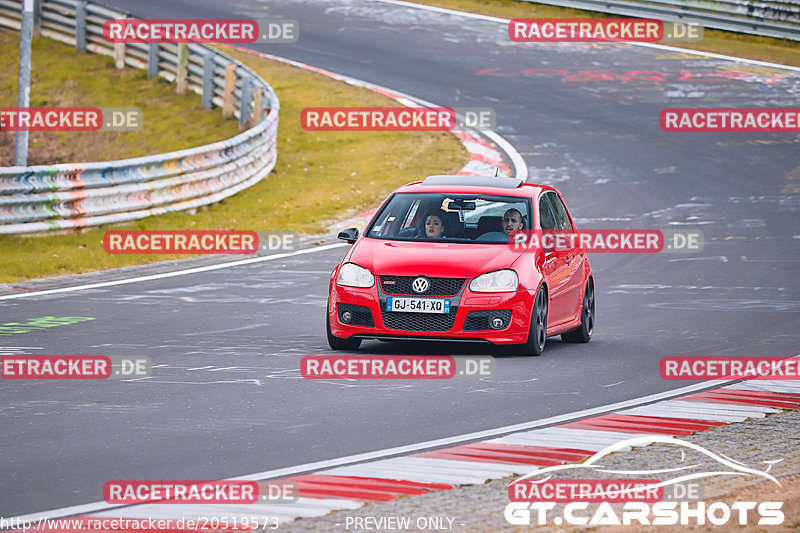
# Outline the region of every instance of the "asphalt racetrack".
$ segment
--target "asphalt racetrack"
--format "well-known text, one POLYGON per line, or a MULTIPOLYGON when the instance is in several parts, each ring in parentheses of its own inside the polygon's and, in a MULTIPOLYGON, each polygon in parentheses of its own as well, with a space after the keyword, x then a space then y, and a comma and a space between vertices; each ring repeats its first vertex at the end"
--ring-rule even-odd
MULTIPOLYGON (((595 254, 591 257, 597 288, 597 327, 591 343, 571 346, 551 338, 542 358, 498 357, 495 376, 485 379, 352 381, 304 380, 299 371, 302 356, 331 353, 324 337, 328 275, 347 250, 345 246, 226 269, 124 285, 0 301, 1 322, 22 322, 39 316, 90 317, 94 320, 0 337, 2 353, 148 356, 155 366, 151 379, 132 381, 5 381, 0 389, 3 435, 0 516, 15 516, 101 501, 103 484, 110 479, 222 479, 505 426, 641 397, 689 384, 659 378, 658 363, 663 356, 788 356, 797 354, 800 326, 800 137, 793 133, 664 133, 659 126, 659 112, 666 107, 800 107, 800 72, 650 47, 621 44, 511 44, 501 23, 366 0, 285 2, 140 0, 107 2, 143 18, 289 18, 300 22, 300 40, 291 44, 256 44, 253 48, 388 87, 446 107, 491 107, 497 115, 497 131, 525 158, 530 181, 557 186, 581 228, 700 229, 706 242, 699 253, 595 254)), ((363 342, 360 352, 375 354, 492 354, 485 345, 363 342)))

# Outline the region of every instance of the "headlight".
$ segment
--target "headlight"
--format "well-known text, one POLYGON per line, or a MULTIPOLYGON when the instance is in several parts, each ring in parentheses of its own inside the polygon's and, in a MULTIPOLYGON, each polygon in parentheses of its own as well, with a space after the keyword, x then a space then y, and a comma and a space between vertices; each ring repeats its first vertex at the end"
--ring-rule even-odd
POLYGON ((474 292, 516 292, 518 285, 518 278, 516 272, 512 270, 506 269, 487 273, 477 277, 469 285, 470 290, 474 292))
POLYGON ((337 279, 337 285, 356 287, 361 287, 365 288, 373 286, 374 282, 374 276, 369 270, 353 263, 345 263, 340 269, 337 279))

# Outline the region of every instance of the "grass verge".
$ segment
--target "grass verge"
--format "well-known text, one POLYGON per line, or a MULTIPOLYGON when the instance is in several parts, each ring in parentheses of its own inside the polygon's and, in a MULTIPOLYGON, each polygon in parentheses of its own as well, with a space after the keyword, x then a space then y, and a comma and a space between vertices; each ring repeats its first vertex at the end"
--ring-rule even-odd
MULTIPOLYGON (((175 86, 160 78, 147 79, 145 70, 116 69, 112 58, 93 54, 78 53, 73 47, 42 37, 32 41, 31 107, 132 107, 141 109, 144 116, 143 126, 139 130, 127 132, 98 131, 94 132, 30 132, 28 165, 33 165, 125 159, 184 149, 211 143, 235 136, 239 132, 237 120, 223 119, 219 110, 203 110, 198 96, 192 93, 181 95, 175 94, 175 86)), ((19 45, 19 34, 15 32, 0 32, 0 72, 6 73, 0 79, 0 107, 15 107, 17 98, 17 80, 19 45)), ((2 132, 0 136, 0 166, 14 165, 14 132, 2 132)))
MULTIPOLYGON (((260 183, 217 204, 199 209, 196 214, 175 213, 149 218, 129 224, 115 225, 114 229, 166 230, 189 229, 226 229, 288 231, 311 233, 323 231, 327 221, 351 212, 355 214, 375 205, 397 186, 430 174, 457 172, 467 161, 467 155, 459 141, 450 132, 307 132, 299 126, 300 111, 307 106, 392 106, 397 104, 389 98, 369 90, 348 85, 318 74, 228 49, 224 50, 249 65, 273 86, 281 102, 277 165, 272 174, 260 183)), ((186 256, 154 255, 108 255, 102 248, 102 238, 107 226, 77 233, 31 237, 0 235, 0 248, 3 260, 0 264, 0 282, 9 282, 154 262, 186 256)), ((76 54, 69 46, 53 46, 52 53, 62 55, 76 54)), ((72 71, 71 76, 88 77, 82 71, 72 71)), ((146 93, 141 98, 156 99, 146 93)), ((68 84, 65 91, 77 86, 68 84)), ((93 76, 104 76, 99 70, 93 76)))

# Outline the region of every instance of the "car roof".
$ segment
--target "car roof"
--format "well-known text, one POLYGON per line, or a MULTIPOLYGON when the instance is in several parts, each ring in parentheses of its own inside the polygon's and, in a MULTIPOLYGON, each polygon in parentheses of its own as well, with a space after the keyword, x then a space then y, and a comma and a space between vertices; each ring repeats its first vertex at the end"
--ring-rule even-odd
POLYGON ((453 193, 476 194, 493 194, 509 196, 534 197, 538 195, 541 190, 556 190, 553 188, 545 185, 523 182, 520 178, 474 175, 434 175, 426 178, 422 181, 412 182, 397 189, 395 193, 453 193))

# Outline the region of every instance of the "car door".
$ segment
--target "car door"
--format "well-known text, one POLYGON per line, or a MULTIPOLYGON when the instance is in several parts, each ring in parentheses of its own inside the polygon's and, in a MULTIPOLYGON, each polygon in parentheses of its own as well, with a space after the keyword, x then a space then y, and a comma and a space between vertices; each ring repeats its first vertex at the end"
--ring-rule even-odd
MULTIPOLYGON (((561 300, 559 307, 563 307, 564 313, 563 318, 559 315, 558 321, 563 322, 575 319, 582 302, 583 293, 582 289, 583 281, 583 263, 585 259, 585 252, 576 240, 575 245, 558 251, 564 264, 563 286, 559 296, 561 300)), ((574 229, 565 205, 560 196, 554 192, 548 192, 547 195, 552 205, 556 226, 559 231, 574 234, 574 229)))
MULTIPOLYGON (((548 323, 549 328, 565 321, 569 312, 564 297, 568 284, 567 256, 564 251, 553 248, 543 249, 543 261, 541 269, 549 294, 548 323)), ((557 230, 557 221, 552 202, 549 198, 551 192, 545 192, 540 196, 538 204, 539 222, 543 236, 542 241, 544 241, 544 235, 557 230)))

